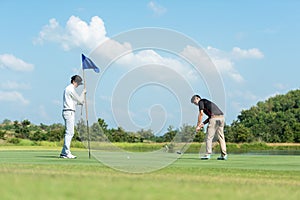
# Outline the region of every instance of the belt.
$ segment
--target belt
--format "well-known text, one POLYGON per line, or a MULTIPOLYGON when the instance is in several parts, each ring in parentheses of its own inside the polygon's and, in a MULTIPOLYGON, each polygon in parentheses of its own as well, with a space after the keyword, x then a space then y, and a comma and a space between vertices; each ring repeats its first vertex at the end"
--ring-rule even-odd
POLYGON ((223 115, 213 115, 209 118, 219 118, 223 117, 223 115))
POLYGON ((69 109, 65 109, 62 111, 71 111, 75 112, 75 110, 69 109))

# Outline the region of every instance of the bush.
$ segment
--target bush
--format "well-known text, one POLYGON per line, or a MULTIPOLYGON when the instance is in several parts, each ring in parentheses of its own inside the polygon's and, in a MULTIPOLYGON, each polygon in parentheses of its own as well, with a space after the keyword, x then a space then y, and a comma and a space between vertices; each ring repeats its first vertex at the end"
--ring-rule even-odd
POLYGON ((9 140, 8 138, 8 143, 17 144, 21 143, 20 142, 20 139, 18 138, 10 138, 9 140))
POLYGON ((61 146, 63 145, 58 143, 60 142, 55 142, 43 141, 39 141, 38 140, 37 145, 40 146, 55 147, 61 146))
POLYGON ((4 139, 5 133, 6 135, 6 131, 1 131, 0 129, 0 139, 4 139))
POLYGON ((19 143, 17 144, 20 146, 37 146, 37 143, 33 141, 26 139, 20 139, 19 143))
POLYGON ((29 134, 29 139, 33 141, 43 141, 48 140, 48 137, 46 133, 39 131, 34 132, 29 134))
POLYGON ((74 139, 71 143, 71 147, 74 148, 85 148, 84 144, 82 142, 75 140, 74 139))
POLYGON ((115 143, 116 146, 123 149, 127 151, 136 152, 149 152, 159 150, 161 147, 162 149, 162 143, 129 143, 123 142, 125 143, 115 143))
POLYGON ((64 136, 64 129, 62 129, 56 128, 58 129, 54 129, 48 132, 48 140, 52 142, 56 142, 62 140, 64 136))

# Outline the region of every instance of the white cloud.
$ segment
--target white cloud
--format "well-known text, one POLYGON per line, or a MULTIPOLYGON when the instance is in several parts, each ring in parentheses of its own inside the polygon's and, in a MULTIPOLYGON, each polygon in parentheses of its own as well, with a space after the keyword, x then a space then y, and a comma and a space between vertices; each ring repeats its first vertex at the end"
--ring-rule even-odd
POLYGON ((111 60, 115 59, 121 55, 123 54, 130 53, 132 52, 132 48, 130 43, 126 43, 126 42, 122 44, 116 41, 111 39, 107 39, 106 41, 99 46, 99 48, 95 49, 96 54, 99 55, 100 55, 107 59, 111 61, 111 60))
POLYGON ((32 71, 34 69, 34 65, 26 62, 18 58, 11 54, 3 54, 1 55, 0 56, 0 68, 6 68, 15 71, 32 71))
POLYGON ((208 56, 211 56, 215 58, 221 58, 228 57, 225 52, 219 49, 209 46, 206 48, 206 52, 210 55, 208 56))
POLYGON ((153 11, 154 15, 156 16, 160 16, 164 14, 165 12, 166 14, 167 9, 153 1, 150 1, 147 5, 148 8, 153 11))
POLYGON ((49 24, 43 27, 39 34, 38 38, 33 43, 43 44, 45 40, 46 41, 55 42, 60 44, 65 51, 78 47, 82 48, 86 48, 89 50, 91 50, 98 46, 101 43, 106 40, 106 32, 103 20, 97 16, 92 17, 90 23, 88 24, 84 21, 82 21, 79 17, 71 16, 67 22, 65 27, 61 27, 58 22, 54 18, 49 20, 49 24))
MULTIPOLYGON (((132 52, 121 57, 117 62, 119 64, 132 68, 148 65, 154 65, 161 66, 161 68, 158 67, 157 70, 161 69, 163 71, 165 70, 164 67, 166 67, 175 72, 187 80, 194 80, 197 78, 195 73, 196 72, 192 70, 191 66, 189 66, 178 59, 162 56, 158 53, 156 51, 152 50, 148 49, 150 50, 144 50, 137 52, 132 52)), ((156 71, 155 77, 158 79, 166 79, 170 80, 174 77, 170 76, 165 76, 167 75, 159 72, 161 71, 156 71)), ((147 74, 148 75, 151 73, 147 74)))
POLYGON ((240 83, 244 81, 244 79, 242 75, 235 69, 235 60, 246 59, 262 59, 264 56, 262 52, 258 49, 257 48, 247 49, 245 50, 238 47, 234 47, 231 52, 226 52, 209 46, 209 47, 205 48, 208 54, 218 69, 221 73, 229 77, 233 80, 240 83))
MULTIPOLYGON (((55 19, 51 19, 48 25, 44 26, 39 35, 39 37, 35 42, 42 43, 47 41, 60 43, 64 50, 69 50, 75 47, 85 47, 91 50, 97 47, 100 47, 94 50, 95 55, 110 60, 110 61, 117 58, 121 55, 123 56, 117 60, 118 63, 128 67, 145 65, 146 64, 158 64, 166 66, 170 66, 179 73, 192 78, 194 73, 187 71, 185 66, 179 61, 175 59, 163 57, 154 51, 152 50, 143 50, 136 53, 134 52, 130 43, 122 43, 106 37, 106 33, 104 23, 98 16, 94 16, 89 24, 88 24, 77 17, 71 16, 68 21, 65 28, 61 27, 55 19)), ((153 2, 149 2, 149 6, 156 12, 161 12, 166 10, 153 2)), ((98 60, 96 56, 94 60, 98 60)))
POLYGON ((14 103, 18 104, 27 105, 29 104, 29 100, 25 99, 22 94, 16 91, 10 91, 8 92, 0 91, 0 102, 5 102, 14 103))
POLYGON ((214 77, 219 75, 219 73, 223 75, 223 77, 228 77, 232 80, 236 81, 237 82, 242 82, 245 80, 244 79, 241 74, 240 75, 234 67, 234 64, 232 60, 226 56, 225 52, 222 51, 218 49, 211 47, 207 47, 206 52, 202 49, 196 47, 188 46, 183 50, 181 54, 188 59, 193 62, 196 66, 200 67, 201 72, 205 75, 207 79, 214 79, 216 78, 214 77))
POLYGON ((255 48, 250 49, 246 50, 241 49, 238 47, 234 47, 232 51, 232 56, 233 54, 234 58, 241 59, 260 59, 264 57, 264 55, 259 49, 255 48))
POLYGON ((259 97, 254 94, 250 91, 241 91, 238 90, 234 91, 229 91, 228 93, 228 97, 233 98, 240 98, 244 100, 252 101, 256 101, 260 99, 259 97))
POLYGON ((227 76, 233 80, 237 82, 243 82, 244 80, 244 79, 241 74, 239 74, 237 70, 234 67, 234 63, 230 60, 225 58, 215 57, 211 57, 212 61, 216 66, 219 71, 223 74, 227 76))
MULTIPOLYGON (((149 64, 158 64, 166 66, 172 66, 172 69, 190 79, 195 79, 195 74, 193 70, 187 70, 187 66, 177 59, 173 58, 169 58, 162 56, 154 50, 144 50, 137 52, 133 52, 133 49, 130 43, 121 43, 107 37, 104 22, 98 16, 94 16, 89 24, 74 16, 71 16, 68 21, 65 27, 61 27, 55 19, 51 19, 48 25, 45 26, 40 33, 38 40, 39 42, 50 41, 60 43, 64 50, 69 50, 76 47, 84 47, 91 50, 98 46, 100 46, 93 52, 97 55, 110 61, 116 59, 119 64, 134 67, 149 64)), ((207 47, 206 52, 202 49, 188 46, 182 51, 182 55, 194 61, 197 66, 201 66, 202 70, 214 74, 220 72, 223 76, 228 77, 232 80, 239 83, 243 82, 244 80, 243 76, 236 70, 234 61, 242 59, 260 59, 264 57, 263 53, 258 48, 246 49, 242 49, 238 47, 234 47, 229 53, 212 47, 207 47), (216 67, 212 65, 211 61, 213 62, 216 67)), ((158 14, 166 11, 166 9, 152 1, 150 1, 147 6, 156 13, 158 14)))
POLYGON ((31 87, 29 83, 20 83, 13 81, 9 81, 8 79, 8 81, 1 83, 0 84, 0 89, 7 90, 17 90, 21 89, 22 90, 26 90, 31 89, 31 87))

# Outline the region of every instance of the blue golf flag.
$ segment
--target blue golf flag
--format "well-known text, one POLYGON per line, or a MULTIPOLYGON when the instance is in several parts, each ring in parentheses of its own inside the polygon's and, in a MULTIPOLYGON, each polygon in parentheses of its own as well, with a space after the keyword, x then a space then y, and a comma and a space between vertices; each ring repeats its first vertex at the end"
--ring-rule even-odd
POLYGON ((83 70, 86 69, 92 69, 97 73, 101 72, 100 71, 98 67, 92 62, 92 60, 87 57, 83 54, 82 55, 82 66, 83 70))

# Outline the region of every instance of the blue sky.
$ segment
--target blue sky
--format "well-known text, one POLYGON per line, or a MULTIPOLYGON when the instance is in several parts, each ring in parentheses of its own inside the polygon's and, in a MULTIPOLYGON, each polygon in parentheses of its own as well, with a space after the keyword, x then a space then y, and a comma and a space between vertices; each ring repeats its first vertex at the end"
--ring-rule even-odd
MULTIPOLYGON (((62 92, 69 82, 71 76, 80 72, 81 53, 92 57, 98 65, 96 50, 105 41, 115 41, 113 50, 109 48, 99 54, 108 56, 121 48, 133 51, 112 64, 96 81, 96 89, 88 92, 92 109, 91 118, 103 117, 111 127, 121 126, 130 129, 150 128, 157 132, 171 125, 178 127, 185 123, 196 124, 197 110, 189 101, 192 93, 186 93, 186 98, 175 96, 184 89, 179 79, 188 83, 193 92, 200 94, 204 98, 212 99, 225 111, 227 124, 231 123, 243 109, 247 109, 261 101, 277 94, 283 94, 290 90, 299 88, 300 63, 299 59, 300 29, 300 2, 295 0, 276 1, 178 1, 118 1, 114 0, 106 1, 29 1, 0 0, 0 71, 0 102, 1 106, 0 119, 21 120, 27 119, 36 124, 64 123, 61 116, 62 100, 62 92), (146 27, 155 27, 165 29, 177 35, 184 36, 198 44, 210 58, 219 73, 208 77, 195 76, 191 66, 181 59, 179 54, 192 59, 192 53, 199 52, 199 48, 183 48, 178 55, 155 49, 135 50, 133 43, 118 43, 116 38, 120 35, 146 27), (112 92, 130 88, 134 78, 140 81, 149 79, 147 83, 137 82, 128 100, 112 92), (164 78, 165 82, 161 83, 159 77, 165 68, 146 67, 152 60, 154 65, 175 65, 174 69, 168 68, 166 72, 172 74, 164 78), (214 98, 213 93, 219 93, 212 84, 215 78, 217 82, 222 81, 221 94, 223 87, 224 99, 214 98), (132 75, 121 88, 117 84, 120 80, 124 81, 132 75), (133 64, 142 67, 132 68, 133 64), (207 80, 212 87, 207 86, 207 80)), ((141 38, 147 41, 148 36, 144 34, 141 38)))

